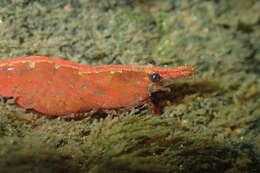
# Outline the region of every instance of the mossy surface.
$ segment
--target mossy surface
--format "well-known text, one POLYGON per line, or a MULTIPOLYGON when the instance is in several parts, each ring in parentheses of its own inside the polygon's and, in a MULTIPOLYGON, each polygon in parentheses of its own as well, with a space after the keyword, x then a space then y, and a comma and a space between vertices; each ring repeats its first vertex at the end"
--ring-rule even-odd
POLYGON ((134 0, 104 0, 100 1, 90 0, 48 0, 0 0, 0 59, 33 55, 43 55, 62 58, 81 63, 94 65, 113 64, 143 65, 154 59, 159 66, 176 66, 186 64, 197 66, 198 75, 190 79, 180 80, 173 84, 170 92, 154 94, 158 104, 163 106, 163 114, 155 117, 145 108, 136 108, 129 112, 120 113, 116 116, 98 117, 88 117, 81 119, 52 118, 32 112, 29 113, 13 104, 13 100, 0 99, 0 172, 89 172, 93 173, 114 172, 150 172, 158 173, 171 172, 181 173, 204 172, 247 172, 251 173, 260 172, 260 105, 259 101, 260 93, 260 2, 256 0, 226 0, 215 1, 167 0, 163 1, 155 0, 146 1, 134 0))

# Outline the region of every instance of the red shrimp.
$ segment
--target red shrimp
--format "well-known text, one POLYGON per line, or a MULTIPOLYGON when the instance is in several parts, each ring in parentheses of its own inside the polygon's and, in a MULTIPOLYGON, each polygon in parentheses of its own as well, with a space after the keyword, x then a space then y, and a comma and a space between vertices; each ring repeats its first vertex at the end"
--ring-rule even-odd
POLYGON ((124 108, 130 108, 145 103, 149 98, 151 92, 158 91, 165 81, 192 76, 194 73, 194 66, 181 66, 174 68, 161 68, 151 64, 143 66, 117 65, 111 65, 93 66, 80 64, 57 58, 52 58, 44 56, 31 56, 16 58, 0 61, 0 96, 9 98, 14 97, 16 104, 26 109, 32 109, 44 114, 55 116, 67 115, 72 113, 87 112, 94 110, 114 110, 124 108))

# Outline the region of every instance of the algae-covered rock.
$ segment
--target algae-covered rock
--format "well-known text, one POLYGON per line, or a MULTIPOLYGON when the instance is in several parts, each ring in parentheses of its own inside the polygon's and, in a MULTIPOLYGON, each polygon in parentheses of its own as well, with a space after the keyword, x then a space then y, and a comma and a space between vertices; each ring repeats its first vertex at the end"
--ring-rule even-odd
POLYGON ((38 0, 1 0, 0 5, 0 59, 33 55, 46 55, 52 57, 58 57, 81 63, 94 65, 107 64, 116 64, 143 65, 154 59, 158 66, 169 67, 187 64, 197 66, 197 75, 193 78, 175 81, 169 86, 169 90, 152 94, 152 99, 162 111, 162 115, 151 115, 146 105, 112 115, 96 116, 88 116, 84 118, 53 118, 20 108, 14 103, 14 99, 0 99, 0 172, 90 172, 94 173, 111 172, 152 172, 156 173, 169 172, 191 173, 196 172, 243 172, 255 173, 260 172, 259 122, 260 108, 259 98, 260 94, 260 50, 260 26, 260 3, 256 0, 240 0, 198 1, 182 0, 166 1, 152 0, 148 1, 132 0, 104 0, 100 1, 90 0, 52 0, 48 1, 38 0))

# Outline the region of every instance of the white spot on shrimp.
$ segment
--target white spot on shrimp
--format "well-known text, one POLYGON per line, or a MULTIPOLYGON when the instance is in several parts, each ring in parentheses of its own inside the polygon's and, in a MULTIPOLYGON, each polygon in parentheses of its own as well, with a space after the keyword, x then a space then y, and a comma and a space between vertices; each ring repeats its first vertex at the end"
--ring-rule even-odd
POLYGON ((29 61, 29 66, 31 69, 35 68, 35 61, 29 61))
POLYGON ((120 70, 118 71, 110 71, 110 74, 120 73, 124 72, 120 70))
POLYGON ((16 69, 13 67, 9 67, 4 70, 8 71, 12 71, 16 69))

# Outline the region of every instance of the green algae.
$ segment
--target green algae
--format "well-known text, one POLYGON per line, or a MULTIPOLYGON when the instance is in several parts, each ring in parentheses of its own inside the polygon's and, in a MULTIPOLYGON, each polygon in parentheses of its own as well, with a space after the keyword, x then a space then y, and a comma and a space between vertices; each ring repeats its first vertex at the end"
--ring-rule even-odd
MULTIPOLYGON (((2 165, 5 170, 12 171, 13 169, 28 170, 33 169, 37 172, 42 170, 51 172, 55 172, 61 170, 66 170, 71 173, 76 169, 80 169, 89 172, 159 172, 173 172, 177 170, 184 172, 189 172, 190 170, 203 171, 210 171, 227 170, 237 171, 247 169, 247 164, 252 163, 245 155, 223 143, 213 140, 213 134, 199 129, 193 129, 188 125, 173 118, 149 116, 141 117, 129 114, 114 118, 108 117, 103 120, 97 120, 85 119, 81 121, 67 121, 55 119, 48 125, 46 118, 41 118, 34 121, 34 127, 31 133, 22 137, 17 137, 13 136, 7 140, 1 142, 2 146, 9 145, 1 153, 3 160, 1 160, 2 165), (59 166, 60 162, 69 162, 66 166, 63 165, 59 166), (194 133, 200 133, 200 136, 193 136, 194 133), (49 170, 50 165, 53 171, 49 170), (240 165, 241 161, 245 165, 240 165), (36 165, 39 169, 34 168, 36 165), (44 167, 48 165, 48 169, 44 167)), ((23 133, 27 133, 25 129, 23 133)))
POLYGON ((144 64, 153 59, 161 66, 174 66, 186 64, 196 65, 198 73, 194 78, 178 81, 171 86, 169 93, 156 93, 155 100, 163 110, 163 114, 159 116, 153 116, 147 111, 134 110, 129 113, 123 113, 115 117, 98 118, 88 117, 80 120, 57 118, 51 118, 33 113, 29 113, 5 100, 0 101, 0 172, 134 172, 260 172, 259 122, 260 108, 258 99, 260 95, 259 81, 260 53, 259 49, 260 45, 259 38, 260 3, 256 0, 206 1, 202 0, 197 2, 188 0, 164 1, 90 1, 86 0, 72 1, 42 1, 20 0, 18 1, 0 1, 0 49, 1 59, 31 55, 45 55, 53 57, 60 57, 77 62, 96 65, 103 64, 129 64, 133 65, 144 64), (70 9, 63 8, 68 4, 70 9))

